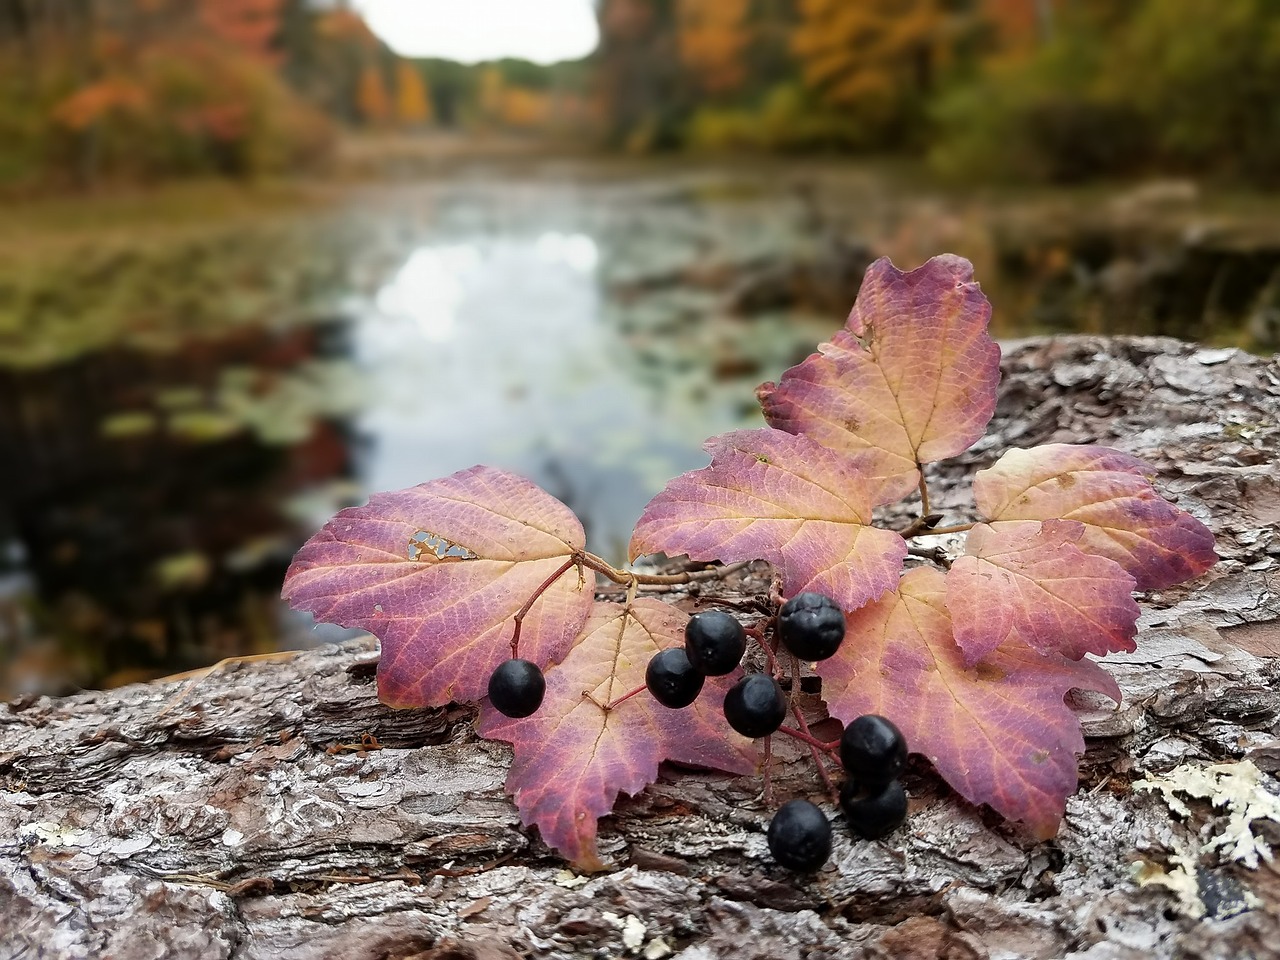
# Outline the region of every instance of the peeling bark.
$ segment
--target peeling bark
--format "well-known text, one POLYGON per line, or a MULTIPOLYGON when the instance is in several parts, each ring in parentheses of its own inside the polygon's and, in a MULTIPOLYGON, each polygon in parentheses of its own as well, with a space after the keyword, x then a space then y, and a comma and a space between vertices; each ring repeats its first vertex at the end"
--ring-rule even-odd
MULTIPOLYGON (((1231 351, 1202 349, 1169 340, 1074 337, 1023 341, 1006 349, 1001 403, 988 438, 936 471, 934 501, 956 521, 965 517, 969 473, 1009 447, 1058 441, 1110 443, 1154 464, 1160 489, 1215 530, 1222 563, 1197 582, 1143 596, 1138 652, 1108 659, 1126 697, 1118 711, 1091 697, 1077 701, 1090 745, 1059 836, 1045 844, 958 798, 921 763, 904 779, 912 800, 908 824, 880 843, 856 842, 839 829, 831 865, 810 879, 775 868, 767 855, 759 781, 672 770, 601 823, 601 852, 615 871, 575 878, 520 820, 503 791, 509 748, 476 739, 468 706, 394 712, 377 703, 370 671, 356 664, 375 648, 362 640, 272 663, 229 665, 195 685, 161 682, 58 699, 19 700, 0 709, 0 957, 184 957, 505 960, 516 957, 843 958, 1231 958, 1276 956, 1280 922, 1280 868, 1266 862, 1252 870, 1198 849, 1226 820, 1205 801, 1188 801, 1190 817, 1175 816, 1159 794, 1132 789, 1135 781, 1179 767, 1249 759, 1273 794, 1280 760, 1280 475, 1280 364, 1231 351), (1189 856, 1204 918, 1193 918, 1169 890, 1135 883, 1135 866, 1173 870, 1179 854, 1189 856)), ((775 785, 778 795, 816 794, 811 768, 791 743, 782 743, 775 785)), ((691 608, 698 594, 748 596, 766 583, 759 573, 671 590, 668 597, 691 608)))

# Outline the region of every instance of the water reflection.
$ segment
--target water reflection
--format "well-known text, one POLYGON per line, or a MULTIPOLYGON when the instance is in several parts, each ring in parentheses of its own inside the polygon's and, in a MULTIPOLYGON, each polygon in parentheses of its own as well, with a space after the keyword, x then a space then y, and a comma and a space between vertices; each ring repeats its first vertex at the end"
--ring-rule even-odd
POLYGON ((391 282, 379 291, 376 298, 377 309, 384 317, 406 321, 416 326, 418 332, 425 340, 440 342, 447 340, 452 336, 458 308, 465 294, 465 289, 480 263, 480 253, 474 246, 467 244, 447 244, 415 250, 391 282))
POLYGON ((555 492, 581 515, 597 550, 621 556, 633 520, 662 479, 696 459, 698 441, 649 413, 660 405, 656 392, 637 377, 628 344, 602 318, 601 241, 582 231, 545 231, 519 236, 484 236, 426 244, 414 250, 382 289, 353 331, 355 356, 376 387, 355 423, 365 441, 360 462, 360 480, 369 490, 398 489, 483 462, 521 472, 555 492))
MULTIPOLYGON (((621 559, 635 516, 668 477, 704 462, 702 438, 742 423, 751 380, 719 399, 717 379, 762 329, 712 317, 712 298, 620 297, 617 277, 634 268, 628 243, 647 230, 644 204, 628 213, 606 203, 587 209, 555 191, 501 193, 486 188, 391 210, 365 211, 283 236, 275 227, 241 242, 197 237, 188 244, 120 254, 128 271, 98 271, 44 338, 46 295, 4 296, 29 280, 0 276, 0 348, 0 460, 20 467, 0 473, 0 695, 117 683, 336 636, 287 611, 277 597, 285 567, 298 544, 343 505, 481 463, 521 472, 570 505, 584 521, 593 550, 621 559), (199 290, 199 321, 185 308, 199 290), (140 289, 168 291, 147 299, 140 289)), ((36 278, 53 293, 76 276, 74 252, 63 269, 50 265, 36 278)), ((792 334, 764 350, 773 365, 792 334)))
POLYGON ((276 331, 250 328, 217 340, 192 342, 180 353, 151 354, 120 347, 42 370, 0 370, 0 449, 10 469, 0 479, 0 541, 7 541, 0 577, 7 583, 0 598, 0 684, 6 693, 65 689, 79 684, 116 683, 196 666, 227 656, 276 650, 287 627, 278 599, 278 584, 298 538, 284 505, 301 491, 341 481, 351 470, 349 434, 334 416, 342 397, 322 389, 317 371, 338 363, 347 339, 341 322, 276 331), (324 403, 303 412, 307 401, 324 395, 324 403))
POLYGON ((535 242, 535 248, 539 256, 552 263, 563 263, 574 269, 584 273, 593 273, 599 262, 599 249, 595 241, 589 236, 579 233, 565 235, 556 232, 542 234, 535 242))

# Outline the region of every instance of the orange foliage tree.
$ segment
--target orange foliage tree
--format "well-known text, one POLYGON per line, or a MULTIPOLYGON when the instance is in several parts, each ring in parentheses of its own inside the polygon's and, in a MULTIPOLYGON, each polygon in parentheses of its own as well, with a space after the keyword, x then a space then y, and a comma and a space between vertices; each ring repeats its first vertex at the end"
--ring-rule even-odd
POLYGON ((17 39, 0 34, 0 73, 29 78, 27 95, 17 102, 9 98, 0 75, 0 140, 6 130, 19 129, 29 148, 29 161, 55 180, 72 175, 87 183, 104 176, 162 176, 207 172, 241 175, 287 168, 323 152, 329 124, 286 86, 282 74, 285 12, 298 16, 294 0, 95 0, 91 2, 29 5, 17 39))
POLYGON ((903 113, 934 88, 938 66, 949 54, 951 21, 943 0, 798 0, 799 21, 792 36, 792 50, 799 63, 804 83, 828 105, 847 110, 869 125, 885 127, 903 119, 903 113))
POLYGON ((198 17, 202 25, 215 36, 265 62, 279 63, 283 56, 278 44, 282 21, 282 11, 285 0, 199 0, 198 17))
POLYGON ((750 41, 749 18, 751 0, 678 0, 676 11, 676 24, 679 54, 683 65, 697 80, 705 91, 714 94, 731 92, 740 88, 746 76, 744 53, 750 41))
POLYGON ((381 68, 376 64, 370 63, 363 68, 360 75, 357 96, 357 102, 361 117, 368 125, 384 125, 392 116, 392 106, 381 68))

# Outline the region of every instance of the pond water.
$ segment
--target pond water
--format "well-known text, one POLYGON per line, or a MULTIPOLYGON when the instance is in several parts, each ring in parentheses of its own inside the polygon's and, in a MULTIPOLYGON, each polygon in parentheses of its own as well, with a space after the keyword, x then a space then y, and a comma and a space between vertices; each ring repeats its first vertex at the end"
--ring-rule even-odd
MULTIPOLYGON (((105 230, 20 268, 0 269, 0 574, 0 696, 116 683, 198 666, 225 657, 321 642, 342 634, 288 612, 277 598, 282 574, 295 548, 340 506, 484 462, 524 474, 570 505, 582 518, 594 551, 621 560, 634 519, 667 478, 707 462, 699 447, 708 435, 760 423, 752 390, 804 356, 843 321, 872 250, 950 249, 996 265, 990 233, 965 231, 963 214, 890 209, 876 180, 848 178, 823 199, 794 179, 700 173, 587 177, 543 172, 523 180, 472 175, 434 182, 364 190, 321 213, 124 238, 105 230)), ((1033 329, 1036 282, 1008 287, 1024 318, 998 318, 1005 335, 1033 329)))

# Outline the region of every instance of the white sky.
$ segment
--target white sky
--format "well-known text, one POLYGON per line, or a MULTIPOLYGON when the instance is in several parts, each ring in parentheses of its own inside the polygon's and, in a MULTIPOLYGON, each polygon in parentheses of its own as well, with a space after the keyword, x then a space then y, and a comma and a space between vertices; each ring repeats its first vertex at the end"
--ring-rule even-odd
POLYGON ((514 57, 545 63, 580 58, 594 50, 599 40, 592 0, 357 0, 356 4, 372 29, 399 54, 411 57, 440 57, 467 62, 514 57))

